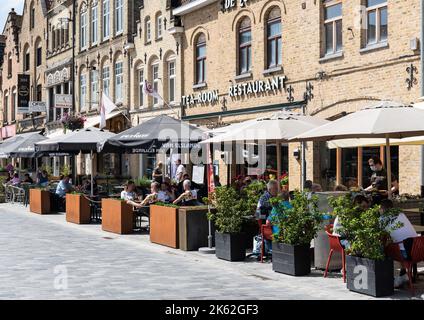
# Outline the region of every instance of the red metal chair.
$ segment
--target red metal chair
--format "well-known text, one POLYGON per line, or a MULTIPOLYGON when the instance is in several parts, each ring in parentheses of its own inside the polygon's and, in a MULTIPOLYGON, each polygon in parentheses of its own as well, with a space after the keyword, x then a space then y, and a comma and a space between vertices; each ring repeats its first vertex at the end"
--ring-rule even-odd
POLYGON ((386 255, 394 260, 399 262, 407 271, 408 276, 409 280, 409 285, 411 293, 415 296, 415 292, 413 284, 413 269, 414 265, 420 262, 424 262, 424 235, 419 237, 413 238, 413 242, 410 256, 412 256, 410 260, 405 259, 401 253, 399 247, 399 243, 395 243, 389 244, 386 248, 386 255))
POLYGON ((327 277, 328 271, 332 256, 334 252, 340 252, 342 256, 342 269, 343 281, 346 282, 346 270, 345 255, 345 251, 343 247, 340 242, 340 237, 332 234, 332 230, 333 226, 332 224, 325 226, 325 231, 327 235, 329 238, 330 246, 330 250, 328 258, 324 275, 324 277, 327 277))
POLYGON ((262 239, 261 248, 261 252, 260 257, 261 263, 263 263, 265 240, 272 240, 272 226, 262 222, 262 220, 258 220, 258 222, 261 234, 262 239))

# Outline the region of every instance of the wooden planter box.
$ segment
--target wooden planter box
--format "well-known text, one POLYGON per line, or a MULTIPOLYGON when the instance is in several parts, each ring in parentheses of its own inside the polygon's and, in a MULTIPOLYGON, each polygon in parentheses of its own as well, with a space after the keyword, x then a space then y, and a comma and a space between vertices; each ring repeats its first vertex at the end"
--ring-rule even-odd
POLYGON ((30 189, 30 212, 38 214, 50 214, 51 212, 50 192, 40 189, 30 189))
POLYGON ((163 206, 151 205, 150 210, 150 241, 154 243, 164 245, 173 248, 179 248, 178 225, 178 208, 169 207, 163 206))
POLYGON ((81 195, 75 194, 66 194, 66 221, 77 224, 89 224, 91 219, 91 215, 90 204, 88 199, 81 195))
POLYGON ((178 213, 179 237, 179 249, 186 251, 195 251, 202 247, 208 247, 208 242, 209 226, 207 216, 208 208, 203 206, 201 207, 183 207, 179 208, 178 213))
POLYGON ((272 267, 274 271, 294 276, 301 276, 308 275, 311 271, 311 254, 310 245, 296 245, 296 246, 274 242, 273 241, 272 248, 272 267))
POLYGON ((347 287, 351 291, 376 297, 390 296, 394 294, 394 268, 393 261, 389 259, 382 261, 378 261, 351 256, 347 255, 346 258, 346 265, 347 287))
POLYGON ((133 233, 133 228, 134 216, 133 207, 129 205, 123 201, 114 199, 102 199, 102 230, 114 233, 121 234, 128 234, 133 233))
POLYGON ((245 243, 246 239, 246 234, 242 233, 234 234, 224 233, 220 233, 216 231, 215 234, 215 242, 216 256, 220 259, 231 261, 241 261, 245 260, 246 256, 246 247, 245 243))

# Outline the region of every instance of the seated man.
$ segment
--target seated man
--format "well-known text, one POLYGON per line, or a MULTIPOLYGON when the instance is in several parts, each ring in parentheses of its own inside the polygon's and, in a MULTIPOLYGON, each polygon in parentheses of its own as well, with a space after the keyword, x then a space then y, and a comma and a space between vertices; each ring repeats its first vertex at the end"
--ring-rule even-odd
POLYGON ((259 199, 255 215, 257 220, 265 220, 271 212, 272 208, 271 204, 270 203, 270 199, 277 196, 278 194, 278 182, 275 180, 270 180, 267 184, 267 189, 262 195, 259 199))
POLYGON ((55 194, 59 197, 61 198, 65 198, 67 193, 69 193, 73 191, 73 187, 70 182, 71 177, 70 175, 66 176, 61 175, 63 176, 59 177, 61 178, 61 181, 58 183, 55 194))
POLYGON ((64 211, 66 207, 65 198, 66 200, 66 194, 72 192, 74 189, 70 182, 71 177, 70 175, 66 176, 61 175, 63 176, 60 176, 61 179, 56 188, 55 195, 57 202, 53 202, 54 206, 58 206, 55 208, 59 211, 64 211))
POLYGON ((184 173, 183 178, 183 180, 178 183, 177 190, 177 196, 179 196, 184 193, 184 187, 183 185, 184 181, 189 180, 193 189, 195 189, 199 190, 201 187, 196 183, 191 180, 189 175, 188 173, 184 173))
MULTIPOLYGON (((393 223, 393 225, 389 226, 387 231, 390 232, 390 236, 394 244, 398 242, 400 251, 404 259, 410 259, 410 252, 412 248, 413 238, 418 236, 413 226, 409 220, 404 213, 400 213, 396 219, 393 223), (400 224, 400 228, 392 228, 397 225, 400 224)), ((401 269, 400 276, 395 278, 395 287, 399 287, 404 283, 409 281, 408 276, 405 269, 401 269)), ((380 211, 382 215, 389 210, 393 209, 393 202, 388 199, 383 199, 380 205, 380 211)))
POLYGON ((199 205, 199 203, 197 199, 197 190, 192 190, 191 186, 191 181, 186 179, 183 183, 183 193, 172 203, 175 204, 180 204, 183 206, 194 206, 199 205))

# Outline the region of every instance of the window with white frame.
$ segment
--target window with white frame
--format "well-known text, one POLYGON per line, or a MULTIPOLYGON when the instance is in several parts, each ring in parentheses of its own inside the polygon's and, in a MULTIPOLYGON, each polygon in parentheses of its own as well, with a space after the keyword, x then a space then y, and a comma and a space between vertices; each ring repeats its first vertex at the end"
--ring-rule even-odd
MULTIPOLYGON (((159 91, 159 63, 156 63, 152 65, 153 86, 153 90, 158 93, 159 91)), ((159 102, 158 98, 154 96, 153 101, 153 105, 157 105, 159 102)))
POLYGON ((245 73, 250 72, 252 64, 252 36, 250 19, 246 16, 241 22, 239 26, 239 74, 243 74, 245 73))
POLYGON ((93 6, 91 9, 91 40, 92 44, 97 44, 98 40, 98 6, 97 2, 94 2, 93 6))
POLYGON ((12 93, 11 102, 11 120, 13 123, 16 119, 16 114, 17 96, 17 91, 15 88, 12 93))
POLYGON ((41 66, 42 62, 42 49, 41 44, 39 44, 36 50, 36 67, 41 66))
POLYGON ((206 38, 204 34, 201 34, 198 38, 197 40, 196 47, 196 83, 199 84, 205 83, 206 79, 206 38))
POLYGON ((159 15, 158 17, 157 15, 156 23, 157 33, 156 35, 157 39, 161 39, 162 37, 162 26, 163 20, 161 15, 159 15))
POLYGON ((270 68, 282 65, 282 33, 281 12, 279 7, 274 7, 269 13, 267 19, 267 67, 270 68))
POLYGON ((146 17, 145 26, 145 36, 146 42, 150 42, 151 40, 151 22, 149 16, 147 19, 146 17))
POLYGON ((174 61, 169 61, 168 64, 168 96, 169 102, 175 102, 176 94, 176 62, 174 61))
POLYGON ((80 14, 80 43, 81 49, 85 49, 87 46, 87 14, 86 10, 82 10, 80 14))
POLYGON ((115 103, 122 102, 123 98, 123 62, 116 62, 115 65, 115 103))
POLYGON ((96 70, 91 70, 91 95, 90 93, 91 97, 90 109, 92 105, 92 107, 96 107, 98 104, 99 99, 98 96, 98 71, 96 70))
POLYGON ((110 97, 110 70, 109 66, 105 66, 102 70, 102 78, 103 92, 106 96, 110 97))
POLYGON ((85 106, 87 94, 87 87, 86 76, 85 74, 81 74, 80 77, 80 111, 86 110, 85 109, 86 106, 85 106))
POLYGON ((110 1, 108 0, 103 0, 103 40, 105 40, 109 38, 110 36, 110 1))
POLYGON ((343 47, 342 40, 342 2, 334 3, 334 1, 324 1, 324 16, 325 50, 325 55, 330 55, 342 51, 343 47))
POLYGON ((9 98, 8 93, 6 93, 4 99, 3 117, 3 122, 8 122, 8 112, 9 102, 8 104, 9 98))
POLYGON ((387 0, 366 0, 366 8, 367 30, 367 45, 375 44, 387 41, 388 35, 388 19, 387 0))
POLYGON ((143 107, 144 103, 144 69, 139 69, 138 72, 138 90, 139 106, 142 107, 143 107))
POLYGON ((115 26, 116 34, 122 33, 123 31, 123 0, 115 0, 115 26))

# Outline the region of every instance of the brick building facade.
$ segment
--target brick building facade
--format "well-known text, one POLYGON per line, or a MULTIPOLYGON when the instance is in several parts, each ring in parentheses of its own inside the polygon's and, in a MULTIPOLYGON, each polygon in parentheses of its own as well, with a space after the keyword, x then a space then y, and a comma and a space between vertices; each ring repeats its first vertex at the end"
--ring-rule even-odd
MULTIPOLYGON (((273 110, 288 108, 299 111, 299 105, 307 104, 307 113, 321 118, 334 119, 380 100, 393 100, 406 103, 417 102, 420 97, 419 80, 421 76, 419 47, 416 46, 420 33, 420 4, 418 0, 408 1, 373 0, 365 1, 289 1, 285 0, 231 1, 214 1, 194 0, 185 2, 173 12, 181 18, 184 29, 183 46, 185 76, 183 82, 185 101, 185 119, 213 126, 235 122, 264 115, 273 110), (279 77, 285 77, 285 85, 271 90, 258 90, 256 82, 271 81, 279 77), (413 66, 411 87, 405 80, 412 76, 407 68, 413 66)), ((308 143, 307 158, 307 178, 321 183, 329 188, 335 184, 335 170, 336 152, 327 150, 324 145, 308 143)), ((398 160, 401 192, 419 193, 421 172, 420 147, 399 147, 398 160)), ((355 161, 359 153, 355 150, 339 150, 339 158, 348 162, 337 182, 346 184, 349 176, 359 177, 355 161)), ((300 145, 291 143, 286 152, 290 177, 290 188, 297 188, 300 184, 300 163, 292 154, 300 145)), ((362 151, 364 158, 373 153, 379 154, 379 149, 362 151)))
MULTIPOLYGON (((215 127, 269 114, 282 109, 301 111, 304 105, 308 114, 327 119, 334 119, 380 100, 392 100, 408 103, 419 101, 421 73, 420 52, 420 0, 403 1, 383 0, 305 0, 299 1, 277 0, 154 0, 76 0, 76 27, 75 64, 72 69, 72 0, 26 0, 23 14, 10 13, 0 40, 4 46, 0 93, 2 133, 13 135, 17 132, 37 130, 45 126, 49 134, 60 127, 59 118, 67 110, 55 109, 54 94, 72 92, 72 75, 75 76, 75 111, 86 115, 90 126, 99 123, 98 105, 104 91, 120 109, 108 118, 107 129, 119 132, 157 115, 166 113, 200 125, 215 127), (31 80, 31 99, 47 102, 46 113, 36 114, 34 118, 17 113, 15 97, 18 73, 29 73, 31 80), (143 94, 144 78, 150 82, 166 103, 143 94)), ((330 188, 336 183, 348 184, 352 180, 365 183, 367 171, 358 172, 358 158, 366 162, 368 156, 381 154, 379 148, 328 150, 323 143, 307 144, 307 177, 330 188)), ((421 183, 423 150, 417 146, 402 146, 393 151, 401 192, 418 193, 421 183)), ((154 161, 138 156, 110 159, 109 165, 135 177, 144 174, 154 161)), ((300 163, 294 155, 300 144, 283 145, 284 166, 290 175, 290 188, 300 186, 300 163)), ((84 169, 84 160, 79 159, 79 171, 84 169)), ((232 168, 232 174, 240 173, 241 168, 232 168)), ((108 171, 99 163, 98 171, 108 171)), ((227 175, 224 165, 221 174, 227 175)))

